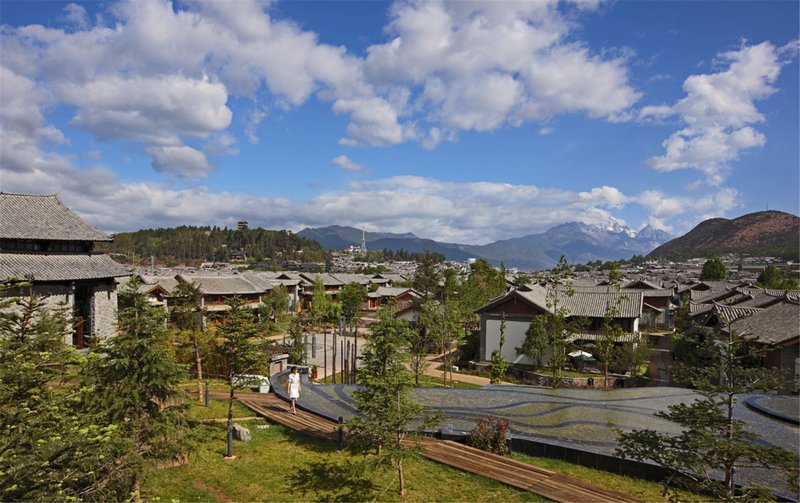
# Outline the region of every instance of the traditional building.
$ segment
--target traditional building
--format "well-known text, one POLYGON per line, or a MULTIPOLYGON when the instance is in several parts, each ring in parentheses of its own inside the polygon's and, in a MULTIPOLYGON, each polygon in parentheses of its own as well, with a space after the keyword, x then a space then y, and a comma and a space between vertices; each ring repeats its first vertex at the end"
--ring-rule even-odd
MULTIPOLYGON (((639 341, 639 321, 642 315, 643 295, 641 291, 611 292, 587 288, 573 290, 572 295, 564 291, 554 292, 538 285, 529 285, 511 291, 491 301, 475 311, 480 317, 481 324, 480 331, 479 360, 490 360, 492 352, 499 348, 501 321, 505 322, 505 343, 502 350, 502 356, 508 362, 528 364, 533 363, 527 357, 516 354, 516 348, 523 345, 525 334, 535 316, 545 315, 554 311, 552 304, 556 301, 559 309, 565 309, 567 318, 582 318, 585 323, 585 330, 571 335, 570 342, 587 342, 594 341, 601 337, 604 318, 608 312, 612 314, 613 322, 623 329, 624 335, 618 339, 619 343, 639 341)), ((550 360, 547 352, 543 357, 543 364, 550 360)))
POLYGON ((48 307, 54 308, 63 303, 73 316, 74 330, 67 341, 80 349, 95 340, 112 336, 115 330, 117 303, 117 278, 130 275, 126 267, 114 262, 107 254, 93 252, 95 242, 111 241, 111 237, 88 224, 70 210, 54 195, 47 196, 0 193, 0 280, 26 279, 32 283, 31 290, 7 292, 7 295, 26 294, 30 291, 44 297, 48 307))

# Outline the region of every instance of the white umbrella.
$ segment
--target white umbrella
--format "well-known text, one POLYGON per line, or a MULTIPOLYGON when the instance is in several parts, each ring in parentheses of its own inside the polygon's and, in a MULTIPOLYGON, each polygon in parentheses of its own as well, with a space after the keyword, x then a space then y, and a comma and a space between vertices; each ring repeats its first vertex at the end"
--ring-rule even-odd
POLYGON ((592 361, 594 360, 593 355, 587 352, 581 350, 577 350, 568 354, 569 357, 585 361, 592 361))

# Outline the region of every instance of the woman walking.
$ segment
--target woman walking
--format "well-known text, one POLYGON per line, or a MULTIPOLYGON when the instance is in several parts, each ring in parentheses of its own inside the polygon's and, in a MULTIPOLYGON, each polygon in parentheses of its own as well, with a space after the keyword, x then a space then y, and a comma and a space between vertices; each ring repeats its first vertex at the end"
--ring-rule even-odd
POLYGON ((291 404, 290 412, 296 415, 296 401, 299 397, 300 391, 300 376, 297 367, 293 366, 289 375, 288 380, 287 392, 288 392, 291 404))

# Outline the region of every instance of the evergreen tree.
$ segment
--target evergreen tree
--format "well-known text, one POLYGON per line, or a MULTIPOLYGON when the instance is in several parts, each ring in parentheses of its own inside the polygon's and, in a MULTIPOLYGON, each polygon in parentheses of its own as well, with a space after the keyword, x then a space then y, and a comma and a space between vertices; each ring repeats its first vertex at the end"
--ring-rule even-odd
POLYGON ((562 296, 570 297, 575 294, 571 284, 572 271, 565 257, 561 256, 558 264, 550 276, 549 283, 550 288, 547 295, 546 303, 550 312, 546 314, 545 326, 551 348, 550 363, 553 380, 553 387, 559 387, 561 382, 563 366, 566 361, 569 336, 576 330, 576 324, 568 320, 568 310, 562 305, 562 296))
POLYGON ((305 364, 305 347, 303 325, 303 315, 301 314, 292 318, 289 330, 289 341, 290 351, 288 361, 289 364, 305 364))
POLYGON ((179 401, 180 393, 177 386, 185 377, 185 369, 177 363, 167 337, 164 311, 151 305, 145 296, 138 291, 139 283, 133 279, 119 293, 121 307, 118 314, 118 333, 105 341, 91 357, 84 372, 91 391, 86 398, 86 408, 102 424, 110 423, 116 425, 121 449, 116 461, 126 472, 130 492, 138 499, 140 478, 145 471, 185 453, 187 449, 185 441, 186 425, 182 411, 174 402, 179 401))
POLYGON ((601 333, 596 342, 596 351, 603 366, 604 382, 604 389, 607 389, 608 381, 609 367, 615 354, 616 344, 624 334, 624 331, 620 325, 614 322, 614 318, 619 314, 619 309, 615 306, 607 305, 603 320, 603 328, 601 333))
POLYGON ((192 347, 198 391, 198 400, 203 401, 203 368, 201 350, 201 341, 203 329, 203 319, 205 314, 202 308, 202 293, 200 286, 186 281, 180 281, 173 291, 169 301, 170 316, 173 324, 178 330, 188 335, 192 347))
POLYGON ((438 261, 436 256, 425 249, 425 252, 418 258, 415 272, 413 277, 412 284, 413 288, 422 294, 422 301, 433 298, 438 298, 440 289, 439 285, 441 278, 438 265, 440 261, 438 261))
POLYGON ((93 421, 84 412, 73 376, 85 360, 63 341, 70 331, 68 315, 63 307, 51 312, 45 310, 43 299, 33 295, 22 297, 5 296, 5 284, 0 286, 0 501, 45 501, 75 499, 96 500, 118 495, 127 496, 124 491, 117 491, 116 467, 109 442, 114 436, 115 426, 93 421))
POLYGON ((404 443, 412 423, 422 414, 422 407, 410 399, 411 376, 407 366, 408 355, 406 351, 410 328, 406 321, 397 319, 390 309, 381 309, 378 322, 372 325, 371 333, 362 353, 362 365, 358 370, 359 381, 362 385, 354 395, 358 415, 351 421, 350 430, 353 436, 352 449, 361 452, 375 451, 377 455, 377 465, 392 466, 397 470, 400 496, 405 492, 403 461, 412 453, 404 443))
POLYGON ((313 284, 311 313, 312 315, 312 323, 315 327, 328 321, 332 317, 333 309, 332 303, 330 297, 327 295, 324 284, 321 277, 317 276, 313 284))
POLYGON ((498 348, 491 353, 491 363, 490 367, 491 371, 491 376, 490 383, 495 384, 500 383, 505 374, 505 373, 509 366, 509 363, 505 361, 502 355, 503 347, 505 343, 505 330, 506 328, 505 313, 503 313, 501 318, 499 344, 498 348))
POLYGON ((365 286, 356 282, 351 282, 344 286, 340 292, 339 295, 342 316, 349 319, 356 319, 360 311, 362 306, 367 299, 367 290, 365 286))
POLYGON ((797 494, 798 470, 798 455, 782 448, 759 443, 757 436, 747 429, 744 422, 734 417, 734 406, 739 394, 779 389, 785 382, 779 370, 756 364, 764 356, 751 339, 735 332, 728 323, 727 330, 694 330, 683 335, 691 338, 696 352, 704 357, 694 361, 684 363, 673 368, 673 378, 696 389, 699 395, 695 402, 670 405, 667 412, 658 412, 655 416, 678 423, 683 431, 675 436, 646 429, 620 433, 618 454, 638 460, 650 460, 662 466, 667 472, 665 490, 672 490, 671 484, 710 494, 715 499, 732 501, 737 497, 748 499, 772 499, 768 489, 756 485, 740 488, 735 487, 741 467, 763 467, 781 471, 786 475, 789 487, 797 494), (721 475, 721 480, 712 476, 721 475))
POLYGON ((525 333, 525 337, 522 346, 516 348, 517 355, 523 355, 534 362, 534 368, 538 370, 542 365, 542 356, 549 345, 548 318, 544 315, 534 317, 525 333))
POLYGON ((239 376, 253 374, 263 374, 262 368, 267 361, 267 354, 265 350, 266 343, 260 339, 252 310, 244 306, 243 301, 236 295, 227 302, 229 308, 218 327, 219 341, 219 350, 225 359, 227 372, 226 379, 229 385, 228 424, 229 441, 228 448, 228 457, 232 454, 230 441, 235 393, 236 389, 252 384, 239 376))

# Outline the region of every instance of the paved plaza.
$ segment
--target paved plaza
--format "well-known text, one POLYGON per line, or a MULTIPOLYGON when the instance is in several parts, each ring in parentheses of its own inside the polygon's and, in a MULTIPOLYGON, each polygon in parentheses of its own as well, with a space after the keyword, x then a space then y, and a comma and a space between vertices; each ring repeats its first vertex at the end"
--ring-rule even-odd
MULTIPOLYGON (((508 385, 491 385, 478 389, 414 388, 412 398, 429 410, 438 411, 445 417, 443 427, 465 432, 472 429, 477 419, 490 415, 503 417, 509 419, 512 434, 555 445, 565 446, 586 451, 613 455, 616 447, 616 431, 648 428, 667 433, 676 434, 680 431, 675 424, 655 417, 654 412, 665 410, 669 405, 693 401, 698 395, 691 390, 674 387, 653 387, 609 390, 571 389, 555 389, 530 386, 508 385)), ((301 407, 334 419, 342 417, 346 420, 356 413, 352 396, 357 387, 353 385, 321 385, 306 383, 298 403, 301 407)), ((736 417, 744 421, 765 443, 781 446, 793 452, 799 452, 798 427, 794 424, 776 419, 753 410, 745 405, 747 398, 759 398, 753 395, 740 396, 735 410, 736 417)), ((780 488, 784 485, 779 481, 773 481, 770 472, 758 471, 751 474, 771 487, 780 488)), ((798 397, 782 397, 771 401, 780 401, 786 409, 798 410, 798 397)), ((281 377, 277 377, 277 390, 280 395, 286 390, 281 377)))

